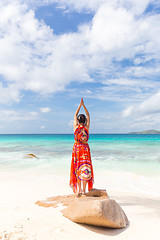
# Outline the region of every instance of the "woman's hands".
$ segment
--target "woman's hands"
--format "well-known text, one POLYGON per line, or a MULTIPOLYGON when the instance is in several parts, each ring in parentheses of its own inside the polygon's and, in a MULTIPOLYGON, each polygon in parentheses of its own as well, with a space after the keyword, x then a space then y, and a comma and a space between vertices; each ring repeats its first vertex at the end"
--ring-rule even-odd
POLYGON ((85 106, 83 99, 82 97, 81 100, 80 104, 75 113, 74 118, 74 131, 78 125, 77 117, 81 107, 83 106, 84 109, 86 114, 87 119, 86 123, 86 127, 87 127, 89 131, 90 121, 90 116, 88 111, 86 107, 85 106))
POLYGON ((80 106, 84 106, 83 107, 85 111, 87 120, 86 121, 86 126, 88 129, 89 131, 90 123, 90 116, 88 111, 84 103, 83 98, 81 98, 81 101, 80 106))
POLYGON ((81 101, 80 105, 83 106, 84 106, 84 102, 82 97, 81 100, 81 101))

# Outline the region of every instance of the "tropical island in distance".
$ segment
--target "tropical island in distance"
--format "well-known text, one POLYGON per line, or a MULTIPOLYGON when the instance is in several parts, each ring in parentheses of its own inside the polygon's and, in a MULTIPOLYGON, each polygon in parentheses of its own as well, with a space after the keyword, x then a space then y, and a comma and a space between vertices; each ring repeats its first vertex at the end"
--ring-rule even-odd
POLYGON ((143 131, 137 132, 131 132, 127 134, 160 134, 160 131, 158 130, 147 130, 143 131))

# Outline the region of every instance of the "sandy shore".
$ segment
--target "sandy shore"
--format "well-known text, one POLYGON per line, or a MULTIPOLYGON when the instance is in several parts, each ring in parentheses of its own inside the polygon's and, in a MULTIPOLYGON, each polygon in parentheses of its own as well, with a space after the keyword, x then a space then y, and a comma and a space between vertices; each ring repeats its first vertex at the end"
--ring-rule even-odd
MULTIPOLYGON (((29 176, 14 174, 10 175, 6 174, 1 175, 0 180, 0 190, 1 192, 0 197, 0 239, 4 239, 17 240, 21 239, 35 240, 74 239, 78 240, 81 239, 90 240, 113 239, 118 240, 125 239, 130 240, 143 239, 147 240, 158 239, 159 232, 160 208, 160 197, 150 196, 152 195, 146 195, 134 192, 114 190, 109 189, 108 193, 110 197, 114 199, 118 202, 125 212, 131 224, 125 229, 116 230, 104 228, 100 228, 78 224, 72 222, 63 216, 61 212, 62 206, 55 208, 46 208, 40 207, 34 204, 37 200, 42 200, 53 196, 71 194, 72 192, 68 185, 68 177, 50 176, 52 175, 44 176, 38 175, 29 176)), ((99 187, 100 182, 95 183, 95 187, 99 187)))

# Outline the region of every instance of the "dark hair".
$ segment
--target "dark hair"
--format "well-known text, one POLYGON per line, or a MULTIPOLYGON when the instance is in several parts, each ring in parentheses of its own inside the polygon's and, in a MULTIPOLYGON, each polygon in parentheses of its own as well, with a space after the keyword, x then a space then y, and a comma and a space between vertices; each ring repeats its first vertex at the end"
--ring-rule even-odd
POLYGON ((81 123, 85 124, 86 120, 86 116, 83 114, 79 114, 81 115, 78 115, 77 119, 79 123, 81 123))

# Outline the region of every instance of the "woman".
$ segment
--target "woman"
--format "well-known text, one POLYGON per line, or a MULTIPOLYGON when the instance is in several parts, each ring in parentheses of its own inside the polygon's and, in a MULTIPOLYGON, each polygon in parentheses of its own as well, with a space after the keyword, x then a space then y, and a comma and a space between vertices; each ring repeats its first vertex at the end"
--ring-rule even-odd
POLYGON ((84 104, 83 97, 79 106, 76 111, 74 118, 74 136, 75 142, 73 147, 72 158, 70 176, 70 185, 73 189, 74 194, 75 193, 77 192, 79 197, 82 193, 85 194, 86 190, 86 186, 88 182, 88 190, 90 191, 93 187, 94 176, 93 175, 93 169, 91 159, 90 149, 88 143, 89 134, 90 120, 90 116, 88 111, 84 104), (85 109, 86 116, 83 114, 78 115, 79 111, 83 105, 84 111, 85 109))

